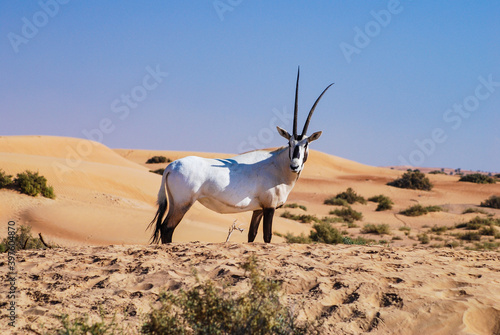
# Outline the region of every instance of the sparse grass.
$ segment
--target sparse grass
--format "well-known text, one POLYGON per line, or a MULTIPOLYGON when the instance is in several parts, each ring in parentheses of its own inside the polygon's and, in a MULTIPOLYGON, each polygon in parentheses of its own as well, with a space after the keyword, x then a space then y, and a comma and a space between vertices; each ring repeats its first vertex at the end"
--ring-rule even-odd
POLYGON ((469 232, 462 234, 458 234, 457 237, 462 240, 467 241, 480 241, 481 239, 481 235, 477 232, 469 232))
POLYGON ((356 211, 349 206, 348 207, 344 207, 340 209, 336 209, 334 210, 329 212, 329 214, 334 215, 336 215, 342 218, 345 222, 349 222, 351 223, 355 221, 363 219, 362 218, 362 213, 356 211))
POLYGON ((284 235, 277 232, 274 232, 274 236, 275 235, 285 238, 286 242, 289 243, 305 244, 309 244, 313 242, 312 241, 309 236, 307 236, 303 233, 297 236, 298 235, 293 235, 292 233, 288 233, 284 235))
POLYGON ((400 214, 407 216, 412 216, 412 217, 424 215, 430 212, 435 212, 442 211, 442 208, 439 206, 427 206, 425 207, 419 204, 407 208, 407 209, 400 212, 400 214))
POLYGON ((146 164, 151 164, 166 163, 170 163, 171 161, 171 159, 167 158, 164 156, 154 156, 150 158, 146 161, 146 164))
POLYGON ((482 209, 478 208, 468 208, 462 212, 462 214, 466 214, 475 213, 481 214, 490 215, 489 213, 482 209))
POLYGON ((381 235, 390 234, 390 228, 388 224, 376 224, 378 225, 372 224, 367 224, 361 229, 361 233, 366 234, 374 234, 381 235))
POLYGON ((476 173, 472 173, 474 174, 470 174, 462 176, 459 180, 461 182, 468 182, 482 184, 493 184, 497 181, 493 178, 484 174, 476 173))
POLYGON ((296 203, 292 203, 290 204, 286 204, 285 203, 284 208, 299 208, 305 211, 307 211, 307 207, 303 205, 300 205, 296 203))
POLYGON ((343 244, 352 245, 367 245, 374 242, 376 241, 370 239, 366 239, 362 237, 358 237, 354 239, 350 237, 347 236, 343 238, 343 244))
POLYGON ((288 211, 285 211, 285 212, 281 214, 281 217, 297 221, 304 223, 309 223, 316 222, 318 223, 322 221, 314 215, 310 215, 304 214, 299 215, 293 214, 288 211))
POLYGON ((378 205, 376 209, 376 211, 381 211, 388 210, 392 209, 393 202, 389 197, 382 195, 376 195, 378 196, 374 196, 368 199, 370 201, 378 203, 378 205))
POLYGON ((409 169, 406 173, 404 173, 402 177, 388 183, 387 185, 396 187, 401 188, 409 189, 430 191, 432 189, 433 185, 428 178, 423 173, 418 170, 413 170, 409 169))
POLYGON ((491 197, 480 204, 481 207, 487 207, 491 208, 500 209, 500 196, 493 195, 491 197))
POLYGON ((170 292, 163 292, 160 296, 161 307, 153 310, 147 314, 146 321, 141 329, 144 334, 297 334, 308 334, 316 332, 312 324, 298 324, 296 313, 280 302, 281 286, 278 282, 265 278, 258 265, 254 255, 242 266, 251 283, 248 291, 242 294, 234 295, 229 294, 226 290, 217 288, 214 282, 207 281, 196 286, 187 291, 180 290, 176 295, 170 292))
POLYGON ((335 205, 341 205, 346 206, 345 201, 349 204, 353 204, 357 202, 361 203, 362 204, 366 204, 366 199, 363 197, 358 195, 353 189, 349 187, 346 191, 339 193, 335 196, 327 199, 324 202, 324 204, 335 205))

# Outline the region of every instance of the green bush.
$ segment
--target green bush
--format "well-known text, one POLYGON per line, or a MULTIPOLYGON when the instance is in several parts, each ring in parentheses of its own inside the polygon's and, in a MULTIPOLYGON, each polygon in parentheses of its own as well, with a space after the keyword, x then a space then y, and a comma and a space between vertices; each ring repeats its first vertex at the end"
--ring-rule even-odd
POLYGON ((162 293, 160 297, 161 308, 152 310, 148 315, 141 329, 144 334, 242 334, 306 334, 313 333, 314 329, 310 324, 298 325, 296 319, 296 314, 280 302, 281 290, 280 284, 264 277, 258 267, 255 257, 253 255, 243 266, 250 281, 250 288, 245 294, 232 295, 222 289, 217 288, 211 280, 198 285, 187 291, 182 290, 177 294, 166 292, 162 293))
POLYGON ((440 235, 448 230, 448 227, 444 226, 440 226, 434 225, 431 229, 430 231, 437 234, 438 235, 440 235))
POLYGON ((362 213, 354 210, 349 206, 348 207, 344 207, 340 209, 336 209, 334 210, 329 212, 329 214, 334 215, 336 215, 340 217, 346 222, 351 223, 355 221, 363 219, 362 218, 362 213))
POLYGON ((151 164, 166 163, 166 162, 170 163, 171 161, 171 159, 169 159, 164 156, 153 156, 153 157, 148 159, 146 162, 146 164, 151 164))
POLYGON ((344 200, 349 204, 353 204, 357 202, 361 203, 362 204, 366 204, 366 199, 363 197, 358 195, 353 189, 349 187, 346 191, 337 194, 333 199, 340 199, 344 200))
POLYGON ((358 237, 354 239, 350 238, 352 237, 345 236, 344 238, 343 236, 343 244, 352 245, 367 245, 371 242, 373 242, 373 240, 368 240, 362 237, 358 237))
POLYGON ((9 185, 13 184, 12 176, 11 175, 7 175, 1 168, 0 170, 0 188, 4 188, 9 186, 9 185))
POLYGON ((406 173, 404 173, 402 177, 388 183, 387 185, 396 187, 401 188, 409 189, 430 191, 432 189, 433 185, 427 177, 423 173, 418 170, 413 170, 409 169, 406 173))
POLYGON ((336 244, 343 243, 343 237, 339 230, 333 227, 328 223, 324 223, 313 224, 313 230, 310 234, 310 239, 315 242, 330 244, 336 244))
POLYGON ((361 229, 361 233, 366 234, 374 234, 381 235, 390 234, 390 228, 388 224, 377 224, 379 225, 371 224, 367 224, 361 229))
POLYGON ((292 234, 293 233, 288 233, 285 235, 283 235, 277 232, 274 232, 275 235, 285 238, 286 242, 289 243, 308 244, 312 243, 312 240, 307 236, 303 233, 297 236, 292 234))
POLYGON ((440 174, 447 175, 444 171, 440 170, 434 170, 428 173, 431 174, 440 174))
POLYGON ((480 204, 481 207, 489 207, 491 208, 500 209, 500 196, 493 195, 491 197, 480 204))
POLYGON ((378 196, 374 196, 368 199, 370 201, 378 203, 378 205, 376 209, 376 211, 381 211, 388 210, 392 209, 393 202, 389 197, 382 195, 376 195, 378 196))
POLYGON ((37 172, 32 172, 28 170, 22 173, 18 173, 14 183, 16 187, 21 193, 26 194, 32 196, 36 196, 41 193, 43 197, 54 199, 55 197, 54 191, 52 186, 47 186, 47 180, 44 176, 40 176, 37 172))
POLYGON ((442 208, 439 206, 427 206, 425 207, 419 204, 418 204, 407 208, 407 209, 400 212, 400 214, 407 216, 419 216, 424 215, 430 212, 435 212, 442 211, 442 208))
POLYGON ((478 173, 472 173, 474 174, 470 174, 462 176, 459 180, 461 182, 469 182, 481 184, 492 184, 497 183, 495 179, 486 175, 478 173))
POLYGON ((478 216, 476 216, 476 217, 465 223, 460 223, 455 225, 455 228, 464 228, 467 230, 475 230, 479 229, 484 226, 490 226, 495 225, 500 226, 500 219, 486 218, 482 218, 478 216))

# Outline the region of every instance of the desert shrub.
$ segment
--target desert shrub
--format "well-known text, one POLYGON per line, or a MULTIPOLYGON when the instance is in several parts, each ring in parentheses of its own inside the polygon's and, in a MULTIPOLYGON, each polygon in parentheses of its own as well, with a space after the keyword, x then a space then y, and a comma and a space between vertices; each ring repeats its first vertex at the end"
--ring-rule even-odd
POLYGON ((373 242, 373 240, 369 240, 362 237, 358 237, 354 239, 350 237, 346 236, 344 237, 343 238, 343 244, 352 245, 367 245, 371 242, 373 242))
POLYGON ((459 180, 461 182, 469 182, 481 184, 492 184, 497 183, 495 179, 486 175, 478 173, 472 173, 474 174, 470 174, 462 176, 459 180))
POLYGON ((425 234, 419 234, 417 237, 421 244, 428 244, 430 243, 430 239, 428 235, 424 233, 425 234))
POLYGON ((11 175, 7 175, 1 168, 0 171, 0 188, 4 188, 12 184, 13 184, 12 176, 11 175))
MULTIPOLYGON (((43 243, 40 238, 36 238, 32 236, 31 231, 31 226, 20 225, 17 229, 14 236, 14 240, 15 250, 32 249, 44 249, 47 247, 43 243)), ((10 242, 8 238, 4 238, 0 244, 0 252, 4 252, 9 249, 9 242, 10 242)))
POLYGON ((47 180, 44 176, 40 176, 37 172, 32 172, 28 170, 22 173, 18 173, 14 183, 16 187, 21 193, 26 194, 32 196, 36 196, 41 193, 43 197, 54 199, 55 197, 54 191, 52 186, 47 186, 47 180))
POLYGON ((150 158, 146 161, 146 164, 151 164, 166 163, 166 162, 170 163, 171 161, 171 159, 167 158, 164 156, 154 156, 150 158))
POLYGON ((288 204, 284 205, 284 208, 299 208, 305 211, 307 211, 307 207, 302 205, 300 205, 296 203, 290 203, 292 204, 288 204))
POLYGON ((334 196, 327 199, 325 199, 324 204, 328 205, 343 206, 348 206, 348 202, 344 199, 337 198, 334 196))
POLYGON ((481 207, 488 207, 498 209, 500 209, 500 196, 493 195, 491 197, 480 204, 481 207))
POLYGON ((483 236, 492 236, 496 238, 500 238, 500 234, 496 228, 492 225, 488 226, 484 226, 479 229, 478 233, 483 236))
POLYGON ((409 169, 406 173, 404 173, 402 177, 388 183, 389 186, 394 186, 394 187, 410 189, 430 191, 432 189, 433 185, 427 177, 423 173, 418 170, 413 170, 409 169))
POLYGON ((222 289, 217 288, 211 280, 196 286, 187 291, 181 290, 175 295, 171 292, 165 292, 160 295, 161 308, 153 309, 147 316, 141 330, 145 334, 300 334, 313 333, 313 328, 310 324, 298 325, 296 321, 296 314, 280 302, 281 288, 280 283, 263 277, 258 267, 255 257, 251 257, 243 266, 250 281, 250 288, 245 294, 233 295, 222 289))
POLYGON ((500 174, 495 174, 494 176, 495 178, 500 179, 500 174))
POLYGON ((434 225, 430 230, 430 231, 439 235, 440 235, 448 230, 448 227, 444 226, 440 226, 434 225))
POLYGON ((393 202, 389 197, 382 195, 378 195, 370 198, 368 200, 373 202, 377 202, 378 204, 376 211, 381 211, 388 210, 392 209, 393 202))
POLYGON ((354 210, 349 206, 348 207, 344 207, 340 209, 336 209, 332 211, 329 212, 329 214, 334 215, 336 215, 342 218, 345 222, 349 222, 351 223, 355 221, 363 219, 362 218, 362 213, 354 210))
POLYGON ((310 234, 310 239, 315 242, 330 244, 336 244, 343 243, 343 237, 339 230, 333 227, 328 223, 319 223, 313 225, 313 230, 310 234))
POLYGON ((297 215, 293 214, 288 211, 285 211, 285 212, 281 214, 281 217, 297 221, 304 223, 321 222, 321 220, 314 215, 309 215, 305 214, 297 215))
POLYGON ((160 168, 156 170, 151 170, 148 172, 155 173, 161 175, 163 175, 165 169, 164 168, 160 168))
POLYGON ((362 204, 366 204, 366 199, 363 197, 358 195, 353 189, 349 187, 347 190, 336 195, 335 198, 339 199, 343 199, 347 201, 349 204, 353 204, 357 202, 361 203, 362 204))
POLYGON ((419 204, 412 206, 400 212, 400 214, 407 216, 419 216, 424 215, 430 212, 435 212, 442 211, 442 208, 439 206, 427 206, 425 207, 419 204))
POLYGON ((61 315, 59 318, 61 323, 61 327, 55 331, 55 335, 85 335, 89 334, 94 335, 105 335, 124 334, 123 330, 118 330, 118 325, 113 317, 111 320, 107 321, 104 314, 101 310, 101 321, 90 321, 88 315, 84 316, 80 316, 76 318, 72 319, 66 314, 61 315))
POLYGON ((372 224, 367 224, 361 229, 361 233, 366 234, 374 234, 381 235, 390 234, 390 228, 388 224, 376 224, 378 225, 372 224))
POLYGON ((494 242, 484 241, 482 242, 478 242, 474 243, 474 247, 468 247, 465 249, 470 250, 482 251, 485 250, 495 250, 499 248, 500 247, 500 243, 498 242, 494 242))
POLYGON ((500 226, 500 219, 486 218, 482 218, 478 216, 475 217, 468 222, 456 224, 454 228, 464 228, 467 230, 475 230, 479 229, 484 226, 490 226, 495 225, 500 226))
POLYGON ((434 170, 428 173, 431 174, 440 174, 447 175, 444 171, 440 170, 434 170))
POLYGON ((293 233, 288 233, 285 235, 279 234, 281 233, 274 232, 275 235, 285 238, 286 242, 289 243, 308 244, 312 243, 312 240, 307 236, 303 233, 297 236, 292 234, 293 233))
POLYGON ((469 241, 480 241, 481 237, 481 235, 477 232, 466 232, 468 233, 460 234, 457 237, 462 240, 469 241))

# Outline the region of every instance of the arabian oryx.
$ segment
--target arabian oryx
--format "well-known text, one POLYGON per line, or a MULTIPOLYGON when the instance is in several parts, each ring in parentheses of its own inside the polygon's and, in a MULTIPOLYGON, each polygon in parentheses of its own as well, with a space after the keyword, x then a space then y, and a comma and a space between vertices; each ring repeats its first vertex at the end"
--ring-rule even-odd
POLYGON ((277 126, 278 133, 288 140, 288 146, 270 152, 261 150, 248 152, 228 159, 209 159, 192 156, 183 158, 170 163, 164 171, 157 201, 159 207, 149 227, 156 221, 156 225, 152 238, 152 243, 170 243, 176 227, 193 204, 198 201, 206 207, 218 213, 232 213, 248 211, 253 211, 248 237, 248 242, 254 242, 262 216, 264 223, 264 242, 270 243, 272 235, 272 222, 275 209, 283 205, 298 179, 308 157, 309 143, 318 139, 322 132, 316 132, 309 136, 305 136, 313 113, 319 101, 323 95, 332 84, 327 87, 316 100, 309 113, 301 134, 297 133, 298 92, 299 76, 298 72, 296 85, 293 130, 293 135, 277 126), (168 212, 164 221, 163 219, 168 208, 168 212))

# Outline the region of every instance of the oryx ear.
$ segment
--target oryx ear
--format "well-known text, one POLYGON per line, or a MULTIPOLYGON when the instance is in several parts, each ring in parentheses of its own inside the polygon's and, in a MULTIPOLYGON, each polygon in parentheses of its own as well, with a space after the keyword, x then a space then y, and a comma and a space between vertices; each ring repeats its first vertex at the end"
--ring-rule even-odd
POLYGON ((307 139, 309 143, 314 141, 318 139, 319 139, 320 135, 321 137, 322 131, 319 131, 312 134, 312 135, 307 138, 309 139, 307 139))
POLYGON ((278 126, 277 127, 278 133, 283 137, 287 139, 288 141, 291 137, 291 135, 285 130, 278 126))

